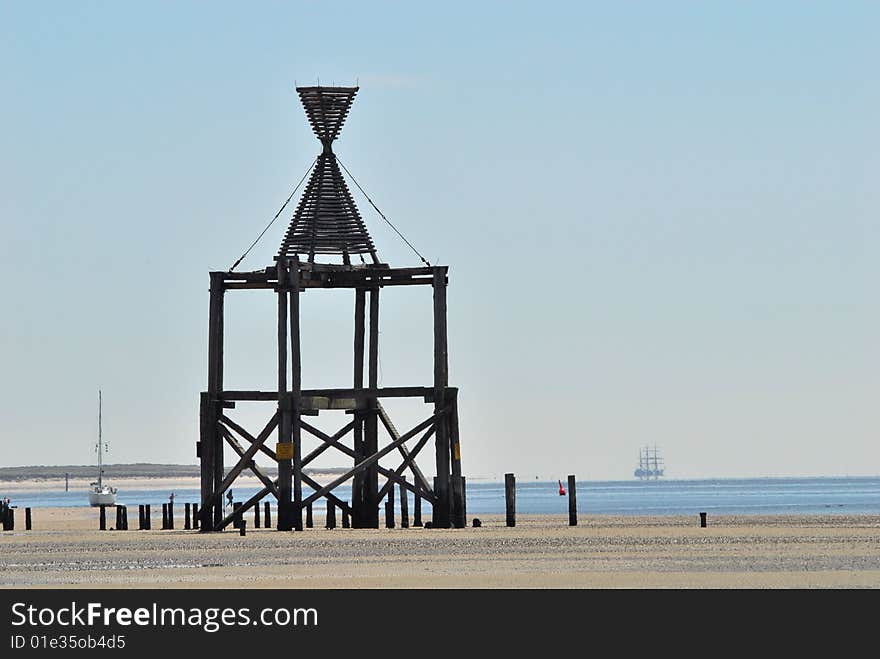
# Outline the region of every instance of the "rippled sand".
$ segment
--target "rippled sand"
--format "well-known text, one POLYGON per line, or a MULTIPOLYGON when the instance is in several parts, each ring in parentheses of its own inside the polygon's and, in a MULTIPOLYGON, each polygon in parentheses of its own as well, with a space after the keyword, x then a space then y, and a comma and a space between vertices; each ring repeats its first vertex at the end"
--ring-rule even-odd
MULTIPOLYGON (((506 527, 504 515, 481 515, 482 527, 461 529, 326 529, 316 519, 316 527, 299 533, 251 528, 252 518, 244 538, 235 530, 209 534, 183 530, 157 530, 161 523, 153 510, 153 531, 99 531, 97 510, 80 508, 34 510, 32 531, 23 531, 23 513, 19 510, 15 532, 0 532, 0 586, 15 587, 325 588, 880 588, 880 516, 710 516, 707 528, 700 528, 698 517, 648 517, 580 516, 578 526, 570 527, 566 515, 518 515, 516 527, 506 527)), ((129 510, 129 528, 137 527, 137 508, 129 510)), ((108 528, 116 521, 108 510, 108 528)))

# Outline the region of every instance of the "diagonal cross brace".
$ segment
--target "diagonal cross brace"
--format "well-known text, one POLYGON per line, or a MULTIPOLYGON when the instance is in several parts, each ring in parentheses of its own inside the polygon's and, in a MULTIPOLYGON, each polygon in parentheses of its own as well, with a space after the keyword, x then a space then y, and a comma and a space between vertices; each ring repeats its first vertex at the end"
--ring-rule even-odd
MULTIPOLYGON (((268 486, 274 496, 278 497, 277 487, 270 477, 263 472, 252 459, 248 467, 260 480, 267 488, 268 486)), ((223 428, 223 434, 227 442, 240 457, 244 457, 245 452, 240 443, 231 433, 228 429, 223 428)))
MULTIPOLYGON (((420 491, 418 483, 412 484, 406 481, 395 472, 378 465, 376 470, 388 479, 401 485, 418 496, 420 496, 433 504, 436 502, 431 489, 420 491)), ((301 421, 301 428, 306 431, 325 442, 324 447, 334 446, 338 450, 350 457, 357 459, 359 456, 350 448, 337 442, 335 434, 332 438, 304 421, 301 421)), ((434 432, 430 429, 427 434, 428 438, 434 432)), ((350 427, 348 425, 342 430, 345 430, 350 427)))
MULTIPOLYGON (((380 401, 377 401, 378 414, 380 419, 388 432, 394 440, 398 440, 400 436, 397 430, 380 401)), ((417 483, 423 490, 430 491, 431 489, 424 475, 414 461, 410 461, 410 468, 417 483)), ((409 451, 404 443, 397 448, 401 454, 405 459, 409 460, 409 451)), ((382 500, 380 495, 379 500, 382 500)))
POLYGON ((261 432, 256 439, 251 436, 233 421, 224 415, 220 417, 221 421, 234 429, 251 442, 251 445, 240 458, 238 462, 227 474, 218 488, 213 492, 209 501, 207 502, 206 507, 214 506, 223 493, 247 465, 276 427, 278 422, 278 413, 276 412, 261 432))
POLYGON ((433 425, 445 414, 449 412, 452 406, 446 406, 440 411, 436 413, 376 453, 364 459, 351 470, 333 481, 305 499, 303 505, 307 504, 320 498, 358 473, 375 464, 383 457, 420 432, 433 425))
MULTIPOLYGON (((436 426, 429 429, 417 443, 412 452, 409 452, 407 456, 398 468, 393 472, 398 478, 397 482, 414 492, 416 496, 420 496, 420 487, 408 487, 408 482, 399 477, 407 466, 414 465, 415 458, 436 430, 436 426)), ((377 500, 381 501, 393 486, 395 481, 389 478, 377 495, 377 500)), ((430 499, 431 503, 434 504, 436 500, 430 499)))

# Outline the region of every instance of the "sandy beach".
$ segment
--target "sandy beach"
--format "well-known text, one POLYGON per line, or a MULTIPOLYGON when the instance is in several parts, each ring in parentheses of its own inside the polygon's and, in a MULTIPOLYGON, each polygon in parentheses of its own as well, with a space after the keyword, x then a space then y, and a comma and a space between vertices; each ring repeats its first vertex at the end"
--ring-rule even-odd
MULTIPOLYGON (((49 508, 33 511, 33 530, 24 531, 23 511, 18 511, 15 531, 0 532, 0 587, 35 588, 306 588, 553 588, 674 589, 880 588, 880 516, 716 516, 702 529, 696 517, 645 517, 579 516, 578 525, 571 528, 565 515, 518 515, 516 527, 506 527, 504 515, 481 516, 482 527, 459 529, 325 529, 322 520, 315 520, 316 527, 298 533, 253 528, 251 518, 244 538, 236 530, 207 534, 182 529, 182 514, 175 530, 161 530, 161 511, 153 511, 153 531, 137 531, 137 509, 129 512, 129 531, 98 531, 98 511, 87 508, 49 508)), ((116 518, 108 515, 108 529, 116 518)))

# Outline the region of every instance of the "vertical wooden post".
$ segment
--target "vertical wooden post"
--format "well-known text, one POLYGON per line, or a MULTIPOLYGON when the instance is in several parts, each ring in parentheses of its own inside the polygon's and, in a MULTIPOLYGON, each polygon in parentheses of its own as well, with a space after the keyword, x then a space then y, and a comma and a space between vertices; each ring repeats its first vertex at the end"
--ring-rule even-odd
POLYGON ((237 501, 233 503, 233 527, 237 528, 241 527, 244 521, 241 511, 242 503, 243 502, 237 501))
MULTIPOLYGON (((433 314, 434 336, 434 410, 436 415, 445 408, 446 390, 448 385, 446 300, 446 267, 433 267, 433 314)), ((436 421, 435 443, 436 459, 435 493, 437 502, 433 505, 432 526, 439 528, 450 528, 450 447, 446 415, 436 421)))
POLYGON ((220 525, 223 516, 222 501, 218 500, 212 507, 207 505, 214 492, 219 490, 224 478, 223 440, 218 428, 223 387, 223 353, 225 276, 223 272, 211 272, 210 277, 210 294, 208 340, 208 389, 202 400, 200 411, 200 439, 198 452, 201 462, 202 532, 212 531, 220 525))
POLYGON ((700 517, 700 526, 703 528, 707 527, 707 513, 705 512, 701 512, 699 513, 700 517))
POLYGON ((413 527, 422 527, 423 525, 421 517, 421 497, 417 492, 414 496, 414 508, 413 527))
POLYGON ((103 531, 106 530, 106 513, 105 506, 101 504, 99 512, 99 529, 103 531))
POLYGON ((199 530, 200 526, 199 505, 196 503, 192 503, 192 528, 195 530, 199 530))
POLYGON ((188 531, 191 527, 191 504, 188 502, 184 504, 185 508, 184 529, 188 531))
MULTIPOLYGON (((368 357, 368 386, 373 389, 378 387, 379 313, 379 287, 369 290, 369 334, 368 357)), ((363 480, 364 496, 363 513, 364 517, 363 524, 364 528, 379 528, 378 473, 378 464, 374 464, 363 471, 363 480)), ((378 421, 377 400, 374 396, 367 399, 367 409, 364 425, 363 453, 365 458, 371 456, 378 452, 378 421)))
POLYGON ((172 530, 174 529, 174 513, 173 511, 174 507, 173 502, 168 502, 168 528, 172 530))
POLYGON ((336 527, 336 523, 335 506, 333 502, 327 499, 326 508, 326 529, 333 529, 336 527))
MULTIPOLYGON (((408 498, 408 492, 406 488, 402 483, 399 487, 400 498, 401 520, 401 529, 409 528, 408 498)), ((403 480, 406 481, 406 476, 402 476, 403 480)))
POLYGON ((144 509, 144 514, 145 530, 151 530, 151 504, 145 504, 144 509))
POLYGON ((123 530, 129 530, 128 522, 128 518, 127 513, 128 509, 127 505, 122 507, 122 512, 123 530))
POLYGON ((123 530, 123 520, 122 505, 116 505, 116 515, 115 530, 123 530))
POLYGON ((272 523, 271 522, 271 507, 270 502, 266 501, 268 502, 264 502, 264 524, 265 528, 271 528, 272 523))
POLYGON ((452 406, 447 422, 447 432, 449 437, 450 449, 451 477, 450 483, 451 489, 452 526, 456 528, 464 528, 466 524, 464 478, 461 472, 461 458, 458 426, 457 388, 448 388, 446 400, 452 406))
POLYGON ((306 505, 306 528, 313 528, 313 505, 311 502, 306 505))
POLYGON ((507 473, 505 476, 505 490, 506 512, 506 525, 509 527, 514 527, 516 515, 515 510, 515 500, 516 496, 515 487, 515 477, 513 473, 507 473))
POLYGON ((30 507, 25 507, 25 530, 29 532, 32 528, 32 516, 30 507))
MULTIPOLYGON (((197 456, 200 460, 201 492, 202 513, 204 518, 201 525, 203 531, 209 531, 213 529, 212 509, 206 504, 213 492, 214 482, 214 470, 213 466, 215 449, 212 432, 212 407, 210 393, 204 391, 200 396, 200 437, 197 447, 197 456)), ((165 526, 164 508, 163 510, 163 530, 165 526)))
POLYGON ((162 507, 162 530, 166 530, 169 528, 168 521, 168 504, 163 502, 162 507))
POLYGON ((138 527, 140 531, 144 529, 144 504, 139 504, 138 509, 138 522, 139 526, 138 527))
POLYGON ((577 514, 576 491, 576 480, 574 475, 568 475, 569 519, 569 526, 577 526, 577 514))
POLYGON ((259 529, 261 526, 260 506, 258 501, 254 506, 254 528, 259 529))
POLYGON ((302 506, 302 475, 301 410, 301 356, 300 333, 300 274, 298 257, 294 256, 291 262, 288 275, 290 282, 289 294, 290 300, 290 345, 292 416, 291 439, 293 446, 293 487, 292 528, 297 531, 303 531, 302 506))
POLYGON ((392 486, 388 491, 385 506, 385 517, 386 519, 385 524, 386 528, 395 528, 394 490, 392 486))
POLYGON ((292 452, 290 445, 292 438, 292 402, 287 393, 287 363, 288 299, 287 290, 289 282, 288 271, 288 261, 284 258, 279 258, 277 266, 278 314, 277 337, 278 367, 278 402, 280 417, 278 429, 278 445, 275 450, 278 455, 278 514, 277 529, 283 531, 291 530, 292 526, 291 512, 293 483, 292 452))
POLYGON ((246 534, 246 523, 247 523, 246 519, 242 518, 238 525, 240 536, 245 536, 246 534))
MULTIPOLYGON (((354 337, 354 367, 353 388, 362 389, 364 385, 365 325, 365 308, 366 290, 358 287, 355 292, 354 337)), ((352 479, 352 523, 355 528, 364 528, 364 505, 364 477, 363 472, 358 472, 352 479)), ((353 459, 355 465, 365 458, 363 435, 364 425, 364 414, 356 409, 354 413, 353 445, 354 455, 353 459)))
POLYGON ((346 529, 350 528, 350 523, 349 510, 346 508, 342 508, 342 528, 346 529))

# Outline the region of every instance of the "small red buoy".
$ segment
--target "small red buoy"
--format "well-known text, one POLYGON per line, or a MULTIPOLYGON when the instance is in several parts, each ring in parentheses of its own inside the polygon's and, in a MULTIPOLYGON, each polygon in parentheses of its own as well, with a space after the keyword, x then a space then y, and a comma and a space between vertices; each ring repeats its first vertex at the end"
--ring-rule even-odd
POLYGON ((561 481, 558 481, 559 487, 559 495, 563 497, 566 493, 565 487, 563 485, 561 481))

